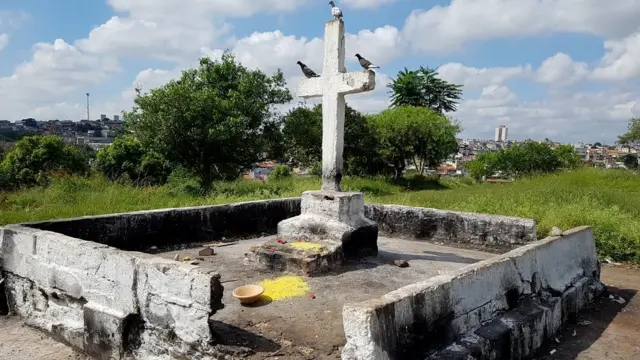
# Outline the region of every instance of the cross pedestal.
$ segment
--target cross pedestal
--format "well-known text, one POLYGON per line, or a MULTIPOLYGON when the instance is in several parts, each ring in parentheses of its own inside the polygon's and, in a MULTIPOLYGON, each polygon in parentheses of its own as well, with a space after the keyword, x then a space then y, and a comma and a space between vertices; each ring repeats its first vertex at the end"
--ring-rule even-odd
POLYGON ((344 65, 345 59, 345 46, 344 23, 340 18, 325 23, 325 51, 322 75, 318 78, 303 79, 297 90, 298 96, 305 98, 322 97, 323 130, 322 134, 322 187, 320 191, 306 191, 302 195, 300 216, 281 221, 278 225, 278 238, 250 249, 247 258, 274 270, 298 272, 307 275, 312 275, 330 270, 342 264, 345 260, 377 255, 378 250, 377 245, 378 229, 376 223, 364 217, 364 199, 362 193, 352 192, 342 192, 341 185, 343 162, 345 108, 345 95, 375 90, 375 73, 369 70, 347 73, 344 65))

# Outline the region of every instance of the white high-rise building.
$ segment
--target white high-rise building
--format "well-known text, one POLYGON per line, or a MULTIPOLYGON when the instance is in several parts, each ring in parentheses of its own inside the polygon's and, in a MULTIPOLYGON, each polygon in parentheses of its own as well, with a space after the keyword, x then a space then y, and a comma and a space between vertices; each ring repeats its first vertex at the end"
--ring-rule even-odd
POLYGON ((505 142, 507 141, 507 137, 508 129, 503 125, 501 125, 495 129, 495 141, 498 142, 505 142))
POLYGON ((120 120, 120 116, 118 115, 113 115, 113 119, 114 121, 118 121, 120 120))

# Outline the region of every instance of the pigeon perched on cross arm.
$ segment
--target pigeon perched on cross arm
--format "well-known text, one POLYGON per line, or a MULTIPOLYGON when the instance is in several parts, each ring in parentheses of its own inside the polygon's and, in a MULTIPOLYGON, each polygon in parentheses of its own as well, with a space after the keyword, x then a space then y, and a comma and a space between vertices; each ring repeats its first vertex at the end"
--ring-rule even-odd
POLYGON ((341 19, 343 15, 341 9, 340 9, 334 5, 336 4, 332 1, 330 1, 329 4, 332 8, 332 15, 337 19, 341 19))
POLYGON ((301 69, 303 73, 307 78, 319 77, 321 77, 303 63, 300 61, 298 61, 297 64, 300 65, 301 69))
POLYGON ((359 59, 359 62, 362 67, 367 70, 370 70, 375 68, 379 69, 380 67, 373 64, 368 60, 363 57, 359 54, 354 55, 359 59))

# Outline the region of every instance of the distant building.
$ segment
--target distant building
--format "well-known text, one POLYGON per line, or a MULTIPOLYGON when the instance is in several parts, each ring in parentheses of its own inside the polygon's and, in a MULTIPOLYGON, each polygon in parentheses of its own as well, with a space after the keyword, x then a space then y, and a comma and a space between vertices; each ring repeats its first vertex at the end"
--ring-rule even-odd
POLYGON ((13 130, 14 125, 11 121, 7 120, 0 120, 0 131, 4 130, 5 131, 9 131, 13 130))
POLYGON ((100 116, 100 120, 103 121, 105 121, 107 118, 106 114, 101 114, 100 116))
POLYGON ((271 172, 273 172, 275 165, 274 163, 259 163, 261 164, 256 164, 250 174, 253 179, 260 180, 267 180, 268 177, 271 172))
POLYGON ((120 116, 118 115, 113 115, 113 121, 120 121, 120 116))
POLYGON ((507 137, 508 129, 504 125, 500 125, 499 127, 495 129, 495 142, 505 142, 507 141, 507 137))

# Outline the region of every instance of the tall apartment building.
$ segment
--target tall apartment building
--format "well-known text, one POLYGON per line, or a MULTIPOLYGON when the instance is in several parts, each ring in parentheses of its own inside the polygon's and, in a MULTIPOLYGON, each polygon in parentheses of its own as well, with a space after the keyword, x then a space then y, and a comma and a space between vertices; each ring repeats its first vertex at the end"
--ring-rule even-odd
POLYGON ((505 142, 507 141, 507 137, 508 129, 503 125, 501 125, 495 129, 495 141, 498 142, 505 142))

